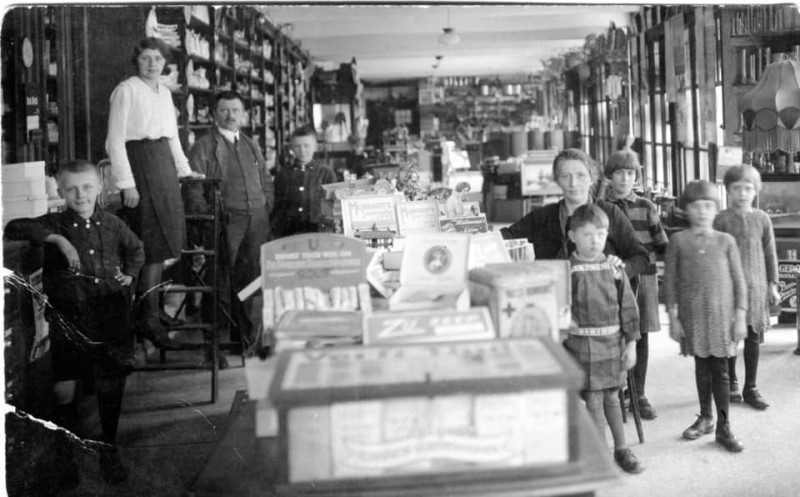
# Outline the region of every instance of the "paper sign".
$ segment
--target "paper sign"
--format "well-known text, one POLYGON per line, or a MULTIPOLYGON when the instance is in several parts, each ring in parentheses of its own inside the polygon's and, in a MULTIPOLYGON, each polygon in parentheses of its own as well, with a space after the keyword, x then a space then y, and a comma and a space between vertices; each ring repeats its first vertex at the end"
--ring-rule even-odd
POLYGON ((511 258, 504 242, 502 236, 499 232, 491 232, 487 233, 479 233, 472 236, 470 241, 468 269, 487 266, 487 264, 500 263, 508 263, 512 262, 511 258))
POLYGON ((364 317, 364 341, 365 345, 396 343, 411 343, 491 339, 496 336, 491 317, 486 307, 475 307, 463 312, 441 310, 410 311, 398 312, 378 312, 364 317))
POLYGON ((424 200, 426 201, 399 202, 396 207, 399 235, 404 236, 415 233, 434 232, 440 232, 439 217, 439 208, 438 201, 434 200, 424 200))
POLYGON ((440 219, 441 232, 479 233, 485 233, 489 231, 485 214, 481 214, 480 216, 473 216, 454 218, 446 218, 440 219))
POLYGON ((395 205, 398 199, 397 195, 365 195, 342 199, 342 213, 344 236, 349 237, 355 237, 358 231, 376 230, 390 230, 396 233, 398 229, 395 205))
POLYGON ((779 279, 778 285, 781 299, 780 304, 781 310, 793 312, 797 310, 797 275, 800 274, 800 261, 779 261, 778 265, 779 279))
POLYGON ((297 235, 283 238, 261 245, 262 289, 278 287, 293 288, 308 286, 328 290, 334 287, 355 286, 364 281, 364 275, 369 259, 363 242, 338 235, 321 233, 297 235))

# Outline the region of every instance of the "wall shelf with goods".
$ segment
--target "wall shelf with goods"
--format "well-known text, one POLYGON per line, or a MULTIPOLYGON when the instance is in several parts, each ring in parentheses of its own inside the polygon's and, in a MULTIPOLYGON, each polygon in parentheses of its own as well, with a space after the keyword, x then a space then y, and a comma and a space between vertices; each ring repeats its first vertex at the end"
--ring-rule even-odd
MULTIPOLYGON (((738 108, 740 99, 754 88, 768 65, 782 59, 800 60, 800 15, 795 5, 770 5, 772 6, 728 7, 720 8, 720 31, 722 50, 722 73, 724 125, 724 145, 742 147, 741 115, 738 108)), ((800 181, 800 171, 795 171, 795 163, 800 164, 800 155, 796 154, 790 158, 788 154, 772 152, 764 155, 756 151, 751 157, 756 166, 761 167, 763 181, 800 181)))
POLYGON ((277 64, 276 73, 278 88, 278 100, 276 104, 277 140, 279 155, 283 159, 289 159, 288 148, 291 134, 295 129, 312 123, 309 84, 309 76, 307 71, 310 61, 309 57, 300 48, 284 35, 280 35, 277 47, 276 60, 277 64))
POLYGON ((70 12, 52 7, 42 7, 34 9, 16 9, 9 13, 3 25, 3 115, 2 119, 3 135, 3 163, 45 161, 47 174, 54 174, 62 157, 74 157, 74 112, 72 96, 72 72, 66 56, 71 49, 71 37, 67 27, 71 20, 70 12))
MULTIPOLYGON (((172 87, 176 107, 179 111, 179 126, 182 143, 188 149, 199 136, 213 128, 214 122, 213 110, 215 97, 219 91, 235 91, 243 98, 247 112, 242 128, 259 144, 270 168, 280 163, 281 154, 288 152, 281 146, 284 137, 296 127, 298 122, 304 124, 307 111, 304 89, 297 89, 295 81, 303 81, 294 74, 297 49, 293 42, 281 33, 257 10, 248 6, 223 6, 198 5, 194 6, 154 6, 159 25, 173 26, 177 37, 171 37, 175 55, 174 66, 178 73, 167 83, 172 87), (290 83, 281 84, 282 77, 290 83), (282 114, 277 111, 281 108, 286 109, 282 114)), ((165 28, 169 39, 172 28, 165 28)))

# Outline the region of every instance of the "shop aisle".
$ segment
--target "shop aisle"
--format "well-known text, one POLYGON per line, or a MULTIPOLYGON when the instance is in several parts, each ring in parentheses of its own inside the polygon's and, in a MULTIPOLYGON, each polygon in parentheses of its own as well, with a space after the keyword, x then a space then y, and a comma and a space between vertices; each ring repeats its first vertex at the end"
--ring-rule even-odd
MULTIPOLYGON (((694 378, 694 360, 678 354, 678 344, 669 338, 666 326, 650 337, 650 357, 646 395, 658 412, 658 419, 643 422, 646 443, 638 444, 632 418, 626 427, 626 434, 632 449, 647 469, 640 475, 622 475, 619 485, 598 492, 599 497, 628 497, 632 496, 665 497, 683 496, 700 497, 768 497, 786 497, 800 495, 800 451, 798 444, 800 429, 797 414, 800 410, 800 357, 792 353, 798 344, 795 325, 780 325, 769 331, 761 348, 758 387, 771 406, 765 411, 758 411, 746 404, 732 404, 730 413, 733 432, 745 444, 745 450, 738 454, 729 453, 715 443, 713 433, 694 441, 682 440, 681 434, 694 420, 699 411, 694 378)), ((741 381, 744 377, 744 369, 740 346, 737 371, 741 381)), ((662 314, 662 323, 667 323, 666 316, 662 314)))
MULTIPOLYGON (((797 344, 795 326, 782 325, 769 332, 763 346, 760 373, 760 389, 772 406, 765 412, 756 411, 745 404, 734 404, 731 411, 734 432, 746 446, 744 453, 732 454, 715 445, 712 434, 690 443, 679 437, 698 411, 693 376, 693 360, 678 355, 678 345, 669 339, 666 329, 652 336, 648 396, 658 411, 658 419, 644 422, 646 444, 638 444, 632 418, 626 426, 628 441, 647 469, 640 475, 620 475, 619 483, 599 491, 598 497, 648 496, 652 497, 684 495, 695 497, 795 496, 800 488, 799 456, 800 424, 796 417, 800 409, 800 357, 791 354, 797 344)), ((232 368, 220 372, 220 400, 214 405, 208 403, 208 371, 136 372, 129 380, 121 423, 120 443, 131 470, 129 482, 110 488, 100 481, 95 454, 83 450, 79 456, 83 481, 79 488, 63 495, 68 497, 87 496, 180 496, 210 455, 216 441, 222 437, 235 391, 246 388, 244 372, 237 357, 230 357, 232 368)), ((740 358, 739 371, 743 372, 740 358)))

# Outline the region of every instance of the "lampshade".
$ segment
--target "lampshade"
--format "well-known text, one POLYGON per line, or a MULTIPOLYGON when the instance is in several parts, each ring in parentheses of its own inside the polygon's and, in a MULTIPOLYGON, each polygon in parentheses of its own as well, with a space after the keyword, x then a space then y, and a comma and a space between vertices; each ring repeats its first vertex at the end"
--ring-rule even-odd
POLYGON ((440 44, 449 45, 454 45, 460 42, 460 37, 454 32, 453 28, 447 27, 443 29, 443 34, 440 35, 438 40, 440 44))
POLYGON ((742 97, 739 103, 739 110, 742 115, 743 146, 745 150, 761 149, 769 152, 779 150, 793 154, 800 149, 800 62, 789 60, 782 60, 773 63, 768 66, 756 86, 742 97))

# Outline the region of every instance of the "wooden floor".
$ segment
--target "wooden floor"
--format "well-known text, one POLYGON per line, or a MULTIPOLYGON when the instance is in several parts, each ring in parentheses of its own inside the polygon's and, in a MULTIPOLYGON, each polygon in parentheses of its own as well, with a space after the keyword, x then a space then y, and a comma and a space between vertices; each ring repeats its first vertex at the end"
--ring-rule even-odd
MULTIPOLYGON (((648 496, 781 496, 799 495, 800 474, 797 470, 800 429, 796 414, 800 411, 800 357, 791 353, 797 345, 795 326, 783 325, 770 331, 762 348, 759 385, 764 397, 773 405, 765 412, 756 411, 745 404, 732 405, 731 412, 733 430, 746 446, 742 454, 729 454, 714 443, 712 435, 693 442, 682 441, 680 434, 693 420, 698 411, 691 359, 679 356, 677 344, 670 340, 665 330, 652 335, 648 396, 659 415, 655 421, 644 421, 646 442, 639 445, 633 423, 626 425, 628 441, 646 468, 641 475, 621 475, 619 484, 600 492, 599 497, 648 496)), ((210 371, 134 372, 128 381, 119 438, 124 459, 132 471, 129 481, 112 487, 103 483, 100 477, 95 453, 89 443, 81 443, 78 458, 81 468, 82 484, 77 490, 61 494, 68 497, 105 496, 122 497, 183 496, 206 461, 225 428, 228 413, 236 391, 246 388, 244 370, 237 356, 229 356, 231 368, 220 372, 220 399, 210 405, 210 371)), ((739 374, 743 378, 743 364, 739 358, 739 374)))

